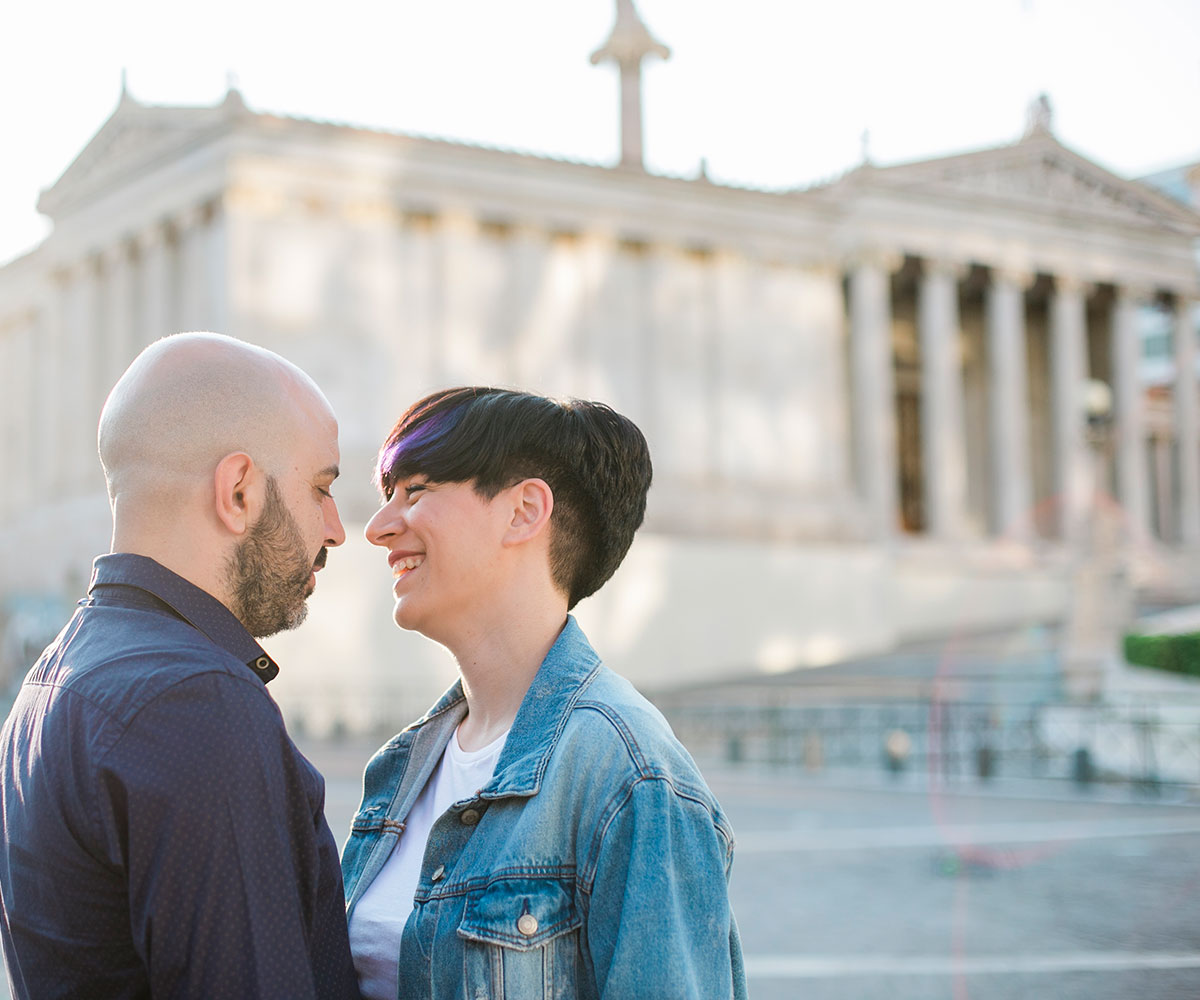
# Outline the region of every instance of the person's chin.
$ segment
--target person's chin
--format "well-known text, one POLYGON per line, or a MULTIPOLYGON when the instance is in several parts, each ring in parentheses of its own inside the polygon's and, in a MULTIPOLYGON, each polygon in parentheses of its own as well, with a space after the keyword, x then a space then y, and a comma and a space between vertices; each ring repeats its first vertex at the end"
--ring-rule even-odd
POLYGON ((419 617, 411 599, 401 597, 396 600, 393 610, 393 620, 398 627, 407 631, 421 631, 419 617))

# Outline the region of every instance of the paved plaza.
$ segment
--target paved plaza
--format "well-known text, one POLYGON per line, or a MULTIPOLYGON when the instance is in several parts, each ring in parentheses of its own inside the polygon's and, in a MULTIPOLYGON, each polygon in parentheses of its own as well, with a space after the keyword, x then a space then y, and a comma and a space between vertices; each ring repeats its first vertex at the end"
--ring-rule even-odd
MULTIPOLYGON (((1076 790, 1073 786, 1031 781, 940 787, 911 772, 896 779, 871 771, 814 774, 712 765, 703 768, 734 824, 738 844, 731 890, 744 944, 752 1000, 1029 1000, 1127 1000, 1180 1000, 1200 997, 1200 803, 1176 791, 1149 798, 1127 788, 1076 790)), ((357 801, 359 771, 371 748, 360 744, 314 744, 306 748, 328 776, 328 816, 339 840, 344 837, 357 801)))
MULTIPOLYGON (((1026 1000, 1033 997, 1054 1000, 1181 1000, 1200 996, 1200 803, 1177 791, 1150 798, 1133 790, 1023 782, 938 786, 911 772, 897 778, 866 770, 819 774, 713 764, 703 768, 732 820, 739 841, 731 890, 743 938, 752 1000, 1026 1000)), ((304 749, 327 776, 327 813, 339 842, 344 838, 357 803, 361 769, 373 747, 365 742, 307 743, 304 749)))

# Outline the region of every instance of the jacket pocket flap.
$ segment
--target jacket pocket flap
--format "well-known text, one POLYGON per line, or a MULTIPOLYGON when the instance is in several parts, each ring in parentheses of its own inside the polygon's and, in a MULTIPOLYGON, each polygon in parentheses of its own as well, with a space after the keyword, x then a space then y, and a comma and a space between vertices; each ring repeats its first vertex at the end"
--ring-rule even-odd
POLYGON ((537 948, 554 938, 574 930, 581 924, 574 902, 570 884, 551 878, 513 878, 494 882, 468 900, 463 919, 458 929, 458 936, 471 940, 500 945, 522 951, 537 948))

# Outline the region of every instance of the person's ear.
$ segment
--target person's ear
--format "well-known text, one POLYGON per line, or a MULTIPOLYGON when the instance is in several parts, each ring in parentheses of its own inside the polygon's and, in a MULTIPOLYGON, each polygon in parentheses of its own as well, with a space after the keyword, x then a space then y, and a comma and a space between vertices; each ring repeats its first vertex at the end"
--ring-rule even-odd
POLYGON ((547 528, 554 505, 553 493, 547 483, 540 479, 527 479, 519 483, 506 492, 511 501, 511 518, 505 531, 504 542, 511 545, 524 543, 536 537, 547 528))
POLYGON ((245 452, 234 452, 221 459, 214 472, 214 508, 217 519, 231 534, 243 535, 256 519, 256 512, 260 506, 261 476, 253 460, 245 452))

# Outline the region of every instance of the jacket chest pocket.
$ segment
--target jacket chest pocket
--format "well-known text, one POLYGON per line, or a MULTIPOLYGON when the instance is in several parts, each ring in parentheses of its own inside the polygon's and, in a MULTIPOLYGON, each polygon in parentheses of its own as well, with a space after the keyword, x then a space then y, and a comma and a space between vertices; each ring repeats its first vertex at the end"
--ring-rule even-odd
POLYGON ((566 1000, 577 997, 580 919, 574 903, 572 882, 554 878, 513 878, 496 881, 468 899, 457 933, 464 941, 464 964, 465 996, 471 1000, 566 1000))

